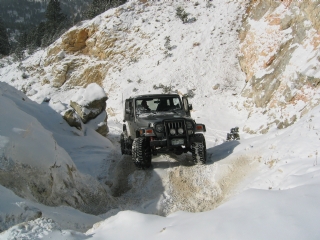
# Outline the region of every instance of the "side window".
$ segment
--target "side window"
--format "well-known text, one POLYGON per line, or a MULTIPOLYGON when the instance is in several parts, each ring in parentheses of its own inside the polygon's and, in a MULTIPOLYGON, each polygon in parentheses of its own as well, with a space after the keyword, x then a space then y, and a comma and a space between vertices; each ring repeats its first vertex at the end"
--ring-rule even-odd
POLYGON ((128 99, 125 101, 124 114, 124 120, 130 120, 130 119, 133 115, 132 103, 132 99, 128 99))
POLYGON ((135 105, 135 110, 137 114, 138 114, 142 113, 143 109, 144 109, 142 105, 142 100, 136 100, 135 105))
POLYGON ((136 100, 136 107, 142 106, 141 105, 142 100, 136 100))

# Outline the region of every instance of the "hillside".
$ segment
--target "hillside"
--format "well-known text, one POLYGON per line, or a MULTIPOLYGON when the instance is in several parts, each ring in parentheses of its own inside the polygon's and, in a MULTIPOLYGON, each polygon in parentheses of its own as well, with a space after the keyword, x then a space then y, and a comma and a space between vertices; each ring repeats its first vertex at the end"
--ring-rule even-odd
MULTIPOLYGON (((170 2, 133 1, 104 13, 89 21, 85 21, 72 28, 46 49, 40 50, 18 63, 8 58, 1 59, 0 78, 1 116, 5 116, 0 124, 0 174, 1 194, 0 223, 3 230, 10 228, 0 234, 0 239, 26 238, 109 239, 290 239, 318 239, 320 235, 316 220, 320 215, 317 205, 320 171, 318 163, 319 141, 319 77, 320 61, 318 25, 314 18, 320 12, 316 1, 294 1, 272 2, 238 0, 234 1, 194 2, 190 1, 170 2), (206 126, 208 162, 205 166, 190 164, 190 154, 179 155, 167 154, 154 157, 151 170, 136 170, 129 156, 120 155, 119 136, 122 130, 123 99, 136 94, 170 92, 188 95, 193 106, 192 117, 206 126), (70 100, 91 83, 98 83, 108 95, 107 108, 109 133, 105 138, 94 131, 94 127, 104 116, 77 129, 68 125, 61 116, 70 106, 70 100), (10 184, 10 174, 23 174, 11 170, 18 164, 36 166, 45 178, 56 164, 56 155, 62 156, 57 164, 64 166, 54 170, 61 180, 52 196, 59 198, 60 192, 67 201, 46 203, 43 199, 45 192, 38 191, 39 197, 29 190, 42 185, 27 179, 19 185, 10 184), (235 126, 239 126, 241 140, 226 142, 226 134, 235 126), (78 198, 80 189, 95 199, 101 193, 106 202, 78 198), (186 23, 176 16, 176 7, 181 7, 189 14, 186 23), (90 210, 78 200, 89 203, 90 210)), ((39 177, 38 170, 28 176, 39 177)))

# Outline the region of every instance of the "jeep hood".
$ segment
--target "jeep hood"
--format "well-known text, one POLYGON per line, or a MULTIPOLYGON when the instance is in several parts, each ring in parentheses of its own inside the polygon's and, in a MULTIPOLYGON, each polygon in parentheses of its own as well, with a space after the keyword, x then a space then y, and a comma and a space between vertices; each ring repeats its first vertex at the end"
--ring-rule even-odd
POLYGON ((188 120, 193 120, 189 117, 187 117, 185 113, 181 111, 180 113, 180 111, 176 113, 172 112, 164 112, 146 113, 140 114, 137 119, 137 121, 136 123, 141 127, 146 127, 150 124, 149 123, 161 122, 162 120, 171 119, 175 119, 182 118, 188 120))

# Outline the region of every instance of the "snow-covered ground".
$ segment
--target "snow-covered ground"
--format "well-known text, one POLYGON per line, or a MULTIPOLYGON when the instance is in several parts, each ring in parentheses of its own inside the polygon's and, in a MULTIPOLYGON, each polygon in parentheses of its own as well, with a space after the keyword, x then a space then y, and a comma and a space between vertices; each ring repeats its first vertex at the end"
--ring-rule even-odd
MULTIPOLYGON (((0 128, 0 157, 10 138, 22 142, 28 136, 29 146, 11 151, 18 156, 33 154, 46 155, 52 148, 44 149, 41 141, 50 136, 57 144, 61 155, 74 164, 81 174, 95 178, 103 185, 113 201, 108 212, 97 216, 86 214, 67 206, 50 207, 19 197, 7 188, 0 186, 0 227, 14 226, 0 234, 0 239, 285 239, 320 239, 319 221, 320 210, 317 205, 320 198, 320 170, 318 159, 320 148, 320 106, 316 107, 293 125, 281 130, 274 127, 265 135, 251 135, 241 132, 243 126, 247 125, 248 111, 242 106, 245 99, 239 96, 246 78, 235 63, 238 49, 237 30, 238 25, 232 22, 241 17, 245 9, 244 1, 214 1, 210 7, 202 9, 189 2, 181 3, 198 21, 182 25, 181 20, 169 20, 162 35, 152 42, 163 45, 163 37, 170 34, 173 45, 178 44, 172 51, 173 57, 163 58, 162 50, 141 58, 138 62, 110 74, 103 84, 108 95, 107 107, 109 114, 108 124, 110 132, 107 138, 102 137, 90 128, 90 122, 82 132, 69 127, 59 115, 65 110, 70 100, 80 90, 66 88, 56 89, 47 84, 42 86, 36 77, 21 78, 24 68, 15 63, 0 68, 0 86, 0 113, 1 117, 0 128), (176 86, 176 90, 185 93, 193 89, 195 96, 189 100, 193 105, 192 117, 198 122, 206 124, 206 137, 209 162, 204 166, 194 166, 190 164, 190 155, 161 155, 153 158, 152 168, 146 171, 136 170, 129 156, 121 156, 118 140, 122 127, 122 98, 137 93, 162 92, 152 88, 160 83, 176 86), (227 133, 235 126, 240 126, 241 141, 225 142, 227 133), (7 83, 19 89, 25 89, 30 99, 22 93, 17 93, 7 83), (237 79, 231 83, 224 78, 226 74, 237 79), (49 104, 40 102, 47 96, 51 98, 49 104), (40 212, 42 217, 30 221, 40 212), (220 84, 220 88, 212 89, 216 84, 220 84), (205 9, 207 17, 200 14, 205 9), (16 103, 23 98, 21 105, 16 103), (161 63, 156 65, 158 58, 161 63)), ((160 22, 173 16, 176 5, 167 3, 168 14, 159 4, 150 5, 145 17, 146 23, 155 16, 160 22)), ((26 68, 41 59, 45 52, 40 50, 21 64, 26 68)), ((1 158, 0 171, 11 169, 6 164, 10 162, 1 158)), ((146 27, 150 34, 155 34, 154 25, 157 21, 146 27)), ((37 160, 36 164, 49 164, 37 160)))

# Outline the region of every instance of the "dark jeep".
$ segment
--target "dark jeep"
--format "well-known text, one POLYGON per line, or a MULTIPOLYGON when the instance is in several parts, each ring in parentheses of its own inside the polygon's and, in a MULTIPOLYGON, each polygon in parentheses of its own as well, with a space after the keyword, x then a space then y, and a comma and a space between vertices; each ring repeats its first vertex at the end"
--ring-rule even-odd
POLYGON ((206 129, 204 124, 197 124, 190 116, 190 110, 192 110, 192 105, 188 101, 186 97, 180 98, 179 94, 153 94, 149 95, 140 95, 125 100, 123 132, 121 135, 121 150, 122 154, 132 155, 133 162, 139 169, 150 168, 152 155, 156 155, 160 153, 172 152, 179 155, 191 151, 194 163, 206 163, 206 143, 203 133, 206 129))

